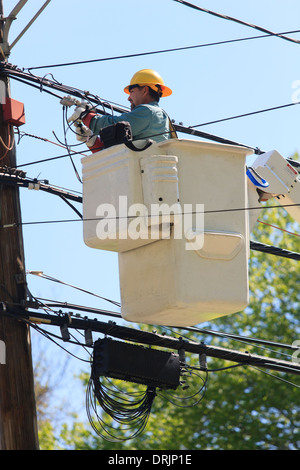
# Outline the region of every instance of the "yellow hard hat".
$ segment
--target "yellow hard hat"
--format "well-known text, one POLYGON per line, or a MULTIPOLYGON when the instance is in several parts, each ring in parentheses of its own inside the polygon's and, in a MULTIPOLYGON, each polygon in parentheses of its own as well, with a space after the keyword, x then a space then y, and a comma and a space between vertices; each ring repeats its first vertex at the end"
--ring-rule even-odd
POLYGON ((165 85, 163 80, 161 76, 156 72, 150 69, 142 69, 134 74, 131 80, 129 85, 124 88, 125 93, 129 94, 129 88, 134 85, 145 86, 149 86, 155 91, 159 93, 163 97, 169 96, 172 94, 172 90, 165 85))

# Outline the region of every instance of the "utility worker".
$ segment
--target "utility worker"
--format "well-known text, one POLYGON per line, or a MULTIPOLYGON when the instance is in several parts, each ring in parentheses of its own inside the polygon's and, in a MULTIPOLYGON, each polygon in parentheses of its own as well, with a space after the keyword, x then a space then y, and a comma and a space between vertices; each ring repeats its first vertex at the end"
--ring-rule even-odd
POLYGON ((167 114, 159 105, 159 101, 161 97, 166 97, 172 95, 172 90, 164 84, 162 77, 155 71, 148 69, 144 69, 135 73, 132 78, 129 85, 124 88, 125 93, 129 95, 128 100, 130 103, 131 111, 116 116, 112 115, 99 116, 93 110, 86 115, 82 114, 82 108, 79 107, 74 111, 78 110, 78 118, 81 119, 86 129, 78 132, 78 140, 86 142, 91 151, 95 152, 101 150, 101 142, 98 136, 101 129, 121 121, 130 122, 133 140, 150 139, 158 142, 176 137, 176 133, 167 114), (88 137, 89 134, 94 137, 88 137))

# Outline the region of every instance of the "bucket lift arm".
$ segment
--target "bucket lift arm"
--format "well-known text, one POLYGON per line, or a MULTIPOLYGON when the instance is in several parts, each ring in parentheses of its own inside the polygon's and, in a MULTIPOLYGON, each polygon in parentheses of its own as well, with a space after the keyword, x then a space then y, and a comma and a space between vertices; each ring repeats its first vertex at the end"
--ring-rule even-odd
POLYGON ((255 188, 258 202, 263 202, 275 197, 280 204, 284 207, 291 217, 300 225, 300 165, 295 161, 286 159, 275 150, 259 155, 247 171, 248 180, 248 194, 255 188))

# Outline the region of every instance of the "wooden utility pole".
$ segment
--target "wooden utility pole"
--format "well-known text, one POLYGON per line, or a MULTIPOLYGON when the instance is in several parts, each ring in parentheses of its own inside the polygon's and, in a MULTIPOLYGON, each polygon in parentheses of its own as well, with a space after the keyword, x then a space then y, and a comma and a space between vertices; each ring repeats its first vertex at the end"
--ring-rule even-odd
MULTIPOLYGON (((0 340, 5 344, 5 363, 0 363, 0 450, 39 450, 38 439, 31 347, 29 327, 23 322, 17 321, 13 316, 9 317, 0 314, 0 340)), ((26 285, 22 225, 10 226, 12 224, 21 222, 19 191, 17 187, 0 184, 0 300, 5 310, 5 305, 19 304, 26 299, 26 285)), ((16 155, 14 141, 14 132, 12 126, 7 124, 3 118, 2 107, 0 104, 0 167, 16 168, 16 155)), ((0 88, 1 101, 3 101, 3 94, 10 97, 9 80, 0 76, 0 88)), ((0 0, 1 30, 1 43, 3 43, 3 28, 5 23, 3 9, 3 0, 0 0)), ((7 60, 7 53, 2 52, 1 60, 7 60)))

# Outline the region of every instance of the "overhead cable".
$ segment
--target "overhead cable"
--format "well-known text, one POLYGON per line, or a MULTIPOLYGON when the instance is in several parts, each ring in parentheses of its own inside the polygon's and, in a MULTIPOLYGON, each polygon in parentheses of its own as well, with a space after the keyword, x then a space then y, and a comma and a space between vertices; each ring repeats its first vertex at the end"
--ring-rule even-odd
MULTIPOLYGON (((257 210, 269 209, 280 208, 295 207, 299 207, 299 204, 285 204, 283 205, 276 205, 261 207, 263 206, 247 207, 234 208, 224 209, 218 209, 203 211, 204 214, 208 214, 228 212, 246 211, 257 210)), ((63 223, 78 222, 78 219, 55 219, 51 220, 37 221, 19 222, 11 223, 11 226, 36 225, 37 224, 50 224, 63 223)), ((105 217, 105 220, 110 220, 131 219, 136 216, 130 215, 123 216, 105 217)), ((83 222, 88 221, 102 220, 98 217, 93 218, 87 218, 83 219, 83 222)), ((198 214, 203 212, 197 211, 191 211, 190 214, 198 214)), ((7 228, 3 224, 0 228, 7 228)))
MULTIPOLYGON (((57 82, 46 78, 42 78, 25 72, 10 64, 1 62, 2 74, 14 79, 14 78, 36 83, 40 84, 40 92, 46 87, 53 88, 62 92, 96 104, 97 105, 101 105, 103 109, 96 109, 95 111, 100 114, 106 114, 104 108, 107 108, 111 111, 123 113, 129 112, 128 110, 121 107, 110 104, 104 101, 99 101, 99 98, 86 91, 83 91, 72 87, 68 87, 57 82)), ((186 127, 182 125, 174 123, 173 126, 176 131, 215 141, 226 144, 241 146, 245 148, 248 148, 259 154, 263 152, 257 148, 251 147, 237 142, 200 131, 196 129, 186 127)), ((61 99, 61 96, 55 96, 61 99)))
POLYGON ((75 202, 82 203, 83 200, 81 195, 77 195, 50 185, 48 183, 39 181, 39 180, 26 177, 24 172, 10 168, 3 167, 2 169, 0 166, 0 182, 9 185, 13 185, 21 187, 25 187, 31 189, 44 191, 73 201, 75 202))
POLYGON ((183 348, 186 352, 201 354, 203 353, 210 357, 222 359, 231 362, 247 365, 257 366, 266 369, 279 371, 293 374, 300 375, 300 367, 298 363, 265 357, 252 354, 245 352, 207 345, 201 342, 187 341, 152 332, 140 330, 110 322, 106 323, 98 320, 71 318, 67 315, 56 315, 36 313, 16 307, 5 306, 5 310, 0 304, 1 314, 12 316, 17 320, 22 320, 26 321, 34 318, 36 322, 44 322, 49 325, 58 326, 65 325, 69 328, 90 330, 121 339, 150 346, 162 347, 178 351, 183 348))
MULTIPOLYGON (((79 65, 83 65, 91 63, 101 62, 115 60, 125 59, 144 56, 188 50, 199 48, 215 46, 222 45, 251 40, 266 38, 272 36, 272 33, 262 35, 240 38, 209 43, 200 44, 196 45, 165 49, 146 52, 107 57, 94 59, 61 63, 29 67, 28 68, 23 69, 29 71, 40 69, 45 69, 68 66, 79 65)), ((300 30, 295 30, 279 33, 277 34, 280 35, 291 34, 300 32, 300 30)))
MULTIPOLYGON (((19 175, 17 170, 13 173, 13 169, 4 169, 4 171, 0 169, 0 183, 10 184, 23 187, 42 190, 60 197, 71 206, 74 211, 80 216, 81 220, 86 221, 76 208, 67 201, 69 199, 82 204, 82 196, 77 195, 58 189, 47 184, 44 184, 36 180, 25 178, 24 174, 19 175)), ((300 254, 291 251, 257 242, 250 241, 250 249, 296 260, 300 260, 300 254)), ((31 222, 29 223, 24 222, 22 225, 30 224, 64 222, 71 222, 76 220, 70 219, 68 220, 31 222)), ((46 275, 40 272, 29 272, 30 274, 34 274, 52 281, 64 283, 63 282, 46 275)), ((258 208, 244 208, 243 210, 256 209, 258 208)), ((15 224, 9 224, 9 227, 15 226, 15 224)), ((273 208, 273 206, 268 206, 264 208, 273 208)), ((219 213, 227 210, 220 210, 219 213)), ((294 235, 299 236, 298 234, 290 233, 294 235)), ((233 209, 237 211, 241 209, 233 209)), ((210 212, 215 212, 217 211, 207 211, 210 212)), ((6 228, 3 225, 1 228, 6 228)), ((285 207, 281 205, 278 207, 285 207)), ((69 285, 71 287, 77 287, 69 285)))
POLYGON ((290 103, 273 107, 246 113, 233 116, 216 120, 203 123, 191 126, 191 128, 194 128, 209 125, 223 122, 231 120, 238 119, 245 117, 247 117, 258 114, 277 110, 298 105, 300 104, 300 101, 296 101, 291 103, 290 103))
MULTIPOLYGON (((217 331, 205 328, 196 327, 180 327, 180 331, 178 335, 183 338, 182 330, 202 334, 209 336, 214 336, 227 339, 231 339, 242 343, 253 344, 256 346, 260 346, 285 349, 292 351, 299 351, 299 346, 261 339, 253 337, 238 335, 239 334, 226 333, 222 331, 217 331)), ((120 313, 113 312, 101 309, 79 305, 67 302, 61 302, 48 299, 38 298, 37 300, 42 301, 46 307, 50 307, 67 309, 69 311, 76 310, 88 313, 111 316, 121 319, 122 318, 120 313)), ((164 327, 168 329, 172 328, 172 332, 174 333, 174 328, 178 329, 178 327, 164 327)))
POLYGON ((295 260, 300 261, 300 253, 296 253, 291 251, 282 249, 278 247, 268 245, 260 243, 261 242, 251 241, 250 244, 250 248, 253 250, 263 252, 265 253, 287 258, 295 260))
MULTIPOLYGON (((105 109, 106 108, 114 112, 125 113, 129 110, 118 105, 114 105, 110 102, 106 100, 104 101, 87 91, 83 91, 76 88, 70 87, 44 77, 39 77, 23 71, 11 64, 3 63, 2 61, 1 65, 3 74, 8 76, 13 79, 21 80, 24 82, 33 82, 39 84, 39 86, 33 85, 41 91, 47 91, 43 88, 48 87, 53 88, 63 93, 72 95, 95 104, 96 105, 100 105, 104 109, 99 108, 95 109, 95 112, 99 114, 106 114, 105 109)), ((200 131, 195 128, 205 125, 243 117, 291 106, 298 104, 300 103, 298 102, 287 104, 239 115, 210 122, 191 127, 184 126, 173 121, 173 125, 176 131, 182 133, 191 135, 218 142, 223 144, 234 145, 250 149, 256 154, 264 153, 261 149, 218 136, 200 131)), ((57 98, 62 99, 60 95, 52 94, 57 98)), ((46 160, 42 160, 36 163, 44 162, 46 160)), ((72 151, 74 156, 77 153, 72 151)), ((69 153, 67 156, 70 157, 69 153)), ((149 136, 150 138, 154 136, 149 136)), ((25 166, 26 164, 21 165, 25 166)))
POLYGON ((54 282, 58 283, 82 292, 96 297, 111 303, 119 307, 120 303, 107 298, 101 296, 92 292, 79 287, 73 285, 62 281, 58 279, 43 273, 42 271, 28 271, 28 274, 34 275, 41 278, 54 282))
MULTIPOLYGON (((38 302, 39 301, 45 302, 45 307, 54 308, 59 308, 71 310, 75 310, 98 315, 101 315, 113 317, 120 319, 122 318, 120 313, 110 311, 96 308, 79 305, 67 302, 62 302, 49 299, 41 298, 37 298, 38 302)), ((115 301, 111 302, 115 303, 115 301)))
POLYGON ((227 333, 220 331, 215 331, 210 329, 195 327, 183 327, 182 329, 192 332, 204 334, 210 336, 214 336, 222 338, 235 340, 238 341, 245 342, 253 344, 258 345, 273 347, 285 349, 293 351, 298 351, 300 347, 292 344, 287 344, 250 337, 247 337, 235 334, 227 333))
POLYGON ((281 38, 282 39, 298 44, 300 44, 300 40, 295 39, 284 35, 284 34, 280 33, 276 33, 269 30, 265 28, 249 23, 230 16, 218 13, 212 11, 198 6, 183 0, 173 0, 184 5, 202 12, 204 12, 217 17, 227 20, 235 22, 244 26, 250 27, 262 32, 266 33, 269 35, 281 38))
MULTIPOLYGON (((66 145, 52 141, 46 138, 38 136, 24 132, 25 131, 20 132, 18 128, 17 130, 17 133, 19 137, 19 139, 18 143, 20 142, 21 138, 26 137, 24 136, 29 137, 46 142, 60 147, 66 149, 66 145)), ((82 153, 82 156, 87 156, 86 153, 82 153)), ((74 151, 69 148, 69 151, 74 151)), ((54 131, 53 134, 55 135, 54 131)))

